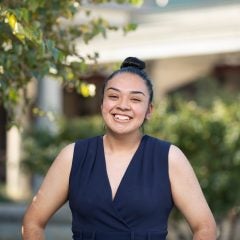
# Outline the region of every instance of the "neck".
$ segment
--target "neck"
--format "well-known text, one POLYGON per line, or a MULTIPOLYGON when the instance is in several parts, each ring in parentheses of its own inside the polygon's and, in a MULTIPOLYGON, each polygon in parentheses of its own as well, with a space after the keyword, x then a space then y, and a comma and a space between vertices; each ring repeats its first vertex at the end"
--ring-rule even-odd
POLYGON ((129 134, 123 135, 113 134, 109 132, 107 132, 104 136, 104 142, 107 147, 110 151, 123 151, 131 149, 133 149, 137 146, 138 146, 140 142, 142 137, 142 133, 141 132, 137 132, 134 134, 129 134))

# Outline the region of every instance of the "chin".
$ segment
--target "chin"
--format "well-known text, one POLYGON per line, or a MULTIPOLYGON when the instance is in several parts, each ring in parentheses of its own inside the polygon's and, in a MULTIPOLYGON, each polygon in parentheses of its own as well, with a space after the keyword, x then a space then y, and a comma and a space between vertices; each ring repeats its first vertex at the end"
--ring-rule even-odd
POLYGON ((140 132, 140 129, 139 128, 135 129, 124 129, 108 128, 107 126, 107 131, 112 134, 115 135, 121 135, 123 136, 128 135, 135 134, 140 132))

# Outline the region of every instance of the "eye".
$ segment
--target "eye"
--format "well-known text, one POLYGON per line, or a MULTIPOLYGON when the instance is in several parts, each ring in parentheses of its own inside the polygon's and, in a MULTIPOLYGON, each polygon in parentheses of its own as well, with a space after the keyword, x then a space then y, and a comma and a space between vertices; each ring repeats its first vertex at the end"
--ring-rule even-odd
POLYGON ((109 98, 113 100, 117 100, 118 98, 118 96, 116 95, 111 94, 107 96, 109 97, 109 98))
POLYGON ((141 102, 141 99, 137 98, 131 98, 131 101, 137 103, 137 102, 141 102))

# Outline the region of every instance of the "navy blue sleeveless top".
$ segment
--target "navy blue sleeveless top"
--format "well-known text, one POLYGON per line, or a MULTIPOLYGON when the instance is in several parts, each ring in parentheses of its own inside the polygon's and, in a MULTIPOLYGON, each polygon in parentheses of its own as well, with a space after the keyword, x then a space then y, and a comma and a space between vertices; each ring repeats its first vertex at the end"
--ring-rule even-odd
POLYGON ((165 240, 167 235, 167 228, 168 218, 173 205, 168 169, 168 155, 170 143, 145 135, 144 135, 133 157, 130 162, 117 190, 115 197, 112 200, 112 193, 107 173, 104 152, 103 137, 99 136, 82 140, 78 140, 75 144, 73 159, 69 182, 69 203, 72 214, 72 231, 74 240, 160 240, 165 240))

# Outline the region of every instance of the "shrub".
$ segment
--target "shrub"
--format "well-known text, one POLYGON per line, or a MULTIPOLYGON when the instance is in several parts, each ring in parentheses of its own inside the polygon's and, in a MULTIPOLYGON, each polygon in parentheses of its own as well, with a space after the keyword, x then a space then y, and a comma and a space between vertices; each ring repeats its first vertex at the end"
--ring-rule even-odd
POLYGON ((236 214, 239 214, 240 200, 240 183, 239 179, 240 169, 240 118, 239 97, 233 103, 227 103, 220 99, 216 99, 213 103, 211 107, 207 109, 199 106, 193 101, 187 102, 179 98, 173 102, 167 101, 163 102, 156 110, 150 121, 145 127, 146 132, 154 136, 168 140, 182 149, 190 161, 197 175, 206 197, 215 215, 220 219, 232 209, 236 214))
POLYGON ((36 173, 44 174, 49 167, 52 162, 62 148, 68 144, 77 140, 80 139, 93 136, 102 134, 103 130, 103 125, 100 116, 96 116, 92 117, 83 117, 70 120, 64 119, 58 122, 59 127, 59 132, 56 134, 52 134, 48 131, 41 129, 34 128, 26 132, 24 138, 24 146, 23 163, 31 172, 36 173))

